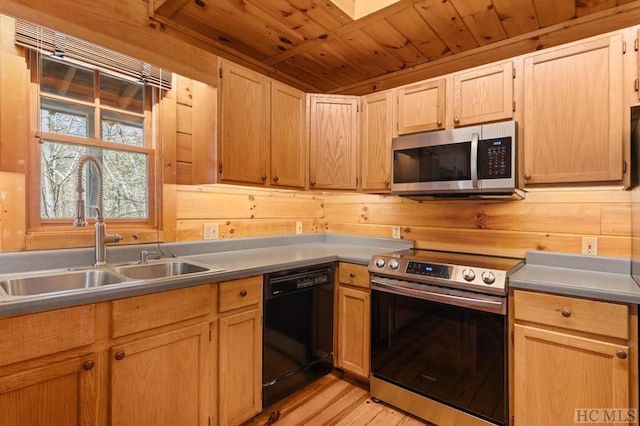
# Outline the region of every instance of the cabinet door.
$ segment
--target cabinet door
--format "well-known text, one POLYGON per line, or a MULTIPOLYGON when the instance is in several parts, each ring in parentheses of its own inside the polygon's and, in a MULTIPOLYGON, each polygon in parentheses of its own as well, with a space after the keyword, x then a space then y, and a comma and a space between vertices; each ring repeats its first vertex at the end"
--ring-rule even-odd
POLYGON ((581 414, 580 409, 621 409, 626 413, 630 403, 629 392, 629 348, 597 340, 516 324, 514 342, 514 396, 515 424, 522 426, 563 425, 574 425, 581 414))
POLYGON ((252 310, 224 317, 219 320, 219 400, 218 404, 220 425, 237 425, 261 411, 262 407, 261 381, 262 377, 262 341, 261 308, 257 308, 252 310))
POLYGON ((311 95, 309 105, 310 113, 310 189, 357 189, 358 151, 358 113, 359 97, 353 96, 323 95, 311 95))
POLYGON ((271 86, 271 185, 278 186, 304 188, 305 180, 307 151, 305 117, 305 93, 278 82, 272 81, 271 86))
POLYGON ((513 117, 513 62, 508 62, 469 71, 454 74, 453 79, 454 88, 453 109, 454 116, 453 121, 455 126, 463 126, 480 123, 509 119, 513 117))
POLYGON ((368 378, 370 371, 370 296, 369 292, 340 286, 338 290, 338 320, 337 365, 347 371, 368 378))
POLYGON ((93 356, 86 356, 51 364, 44 367, 30 369, 23 372, 0 378, 0 425, 23 426, 75 425, 82 426, 92 426, 96 424, 97 400, 97 389, 96 370, 93 356))
POLYGON ((262 185, 268 183, 269 176, 270 100, 270 87, 269 80, 264 76, 224 60, 221 66, 220 99, 220 131, 218 167, 219 176, 222 182, 234 182, 258 184, 262 185))
POLYGON ((616 182, 623 180, 623 128, 622 69, 622 34, 614 36, 581 43, 528 57, 524 61, 524 88, 525 94, 524 117, 524 176, 526 184, 616 182))
POLYGON ((393 136, 393 91, 386 91, 363 97, 362 132, 361 144, 362 178, 362 191, 386 192, 390 191, 391 171, 391 140, 393 136))
POLYGON ((444 128, 445 112, 445 78, 402 87, 398 89, 398 124, 397 129, 399 134, 404 134, 435 130, 444 128))
POLYGON ((111 426, 118 426, 171 426, 175 425, 194 426, 204 426, 208 423, 209 359, 207 354, 210 343, 208 323, 190 327, 114 347, 111 351, 111 426))

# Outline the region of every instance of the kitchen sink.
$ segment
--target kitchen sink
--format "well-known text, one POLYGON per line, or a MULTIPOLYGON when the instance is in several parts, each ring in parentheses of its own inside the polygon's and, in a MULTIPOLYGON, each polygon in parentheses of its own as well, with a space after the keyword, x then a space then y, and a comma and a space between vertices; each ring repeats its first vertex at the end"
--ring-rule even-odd
POLYGON ((14 278, 0 281, 0 287, 10 296, 24 296, 35 295, 102 286, 104 285, 121 283, 126 281, 126 278, 108 270, 84 270, 82 271, 74 271, 43 275, 14 278))
POLYGON ((183 261, 176 260, 174 261, 165 261, 157 263, 152 263, 126 266, 115 268, 116 272, 129 278, 139 280, 157 279, 209 271, 213 272, 212 268, 198 265, 183 261))

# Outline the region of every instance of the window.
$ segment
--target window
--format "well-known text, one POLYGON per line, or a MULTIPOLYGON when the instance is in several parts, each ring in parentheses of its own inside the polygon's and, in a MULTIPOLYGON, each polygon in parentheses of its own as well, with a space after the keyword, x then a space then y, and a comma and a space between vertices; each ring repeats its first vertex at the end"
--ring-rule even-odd
MULTIPOLYGON (((82 155, 91 154, 98 158, 104 168, 103 183, 104 217, 112 221, 144 223, 155 226, 154 174, 156 157, 152 144, 151 101, 157 98, 160 90, 131 79, 114 75, 73 62, 32 52, 29 56, 32 75, 38 101, 33 109, 38 118, 38 142, 30 152, 30 191, 40 195, 29 197, 32 227, 51 225, 70 225, 75 214, 77 173, 77 163, 82 155)), ((91 206, 97 206, 98 179, 91 163, 87 163, 83 176, 88 217, 96 217, 96 210, 91 206)))

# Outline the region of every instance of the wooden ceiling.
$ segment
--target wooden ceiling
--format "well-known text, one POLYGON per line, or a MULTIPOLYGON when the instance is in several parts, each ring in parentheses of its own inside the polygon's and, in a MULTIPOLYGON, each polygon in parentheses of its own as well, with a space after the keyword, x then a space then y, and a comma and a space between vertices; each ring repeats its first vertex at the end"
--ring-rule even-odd
POLYGON ((149 0, 151 18, 213 47, 217 54, 247 65, 308 91, 361 94, 382 88, 386 85, 406 81, 409 74, 428 76, 429 67, 459 57, 466 57, 470 66, 520 53, 637 23, 638 0, 403 0, 355 21, 329 0, 149 0), (551 31, 565 35, 551 37, 551 31))

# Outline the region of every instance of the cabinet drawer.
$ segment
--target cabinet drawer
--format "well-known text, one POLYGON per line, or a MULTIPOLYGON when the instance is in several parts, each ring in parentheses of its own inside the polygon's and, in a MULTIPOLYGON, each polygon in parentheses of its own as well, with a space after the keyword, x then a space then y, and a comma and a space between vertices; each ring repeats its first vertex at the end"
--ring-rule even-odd
POLYGON ((256 276, 248 278, 218 283, 219 312, 224 312, 260 303, 262 299, 262 276, 256 276))
POLYGON ((210 312, 210 286, 205 284, 200 286, 192 287, 145 295, 113 301, 111 310, 112 324, 112 337, 118 337, 206 315, 210 312))
POLYGON ((370 288, 370 280, 367 266, 348 263, 339 263, 339 283, 347 284, 364 288, 370 288))
POLYGON ((523 291, 514 290, 515 319, 584 332, 625 339, 629 339, 629 309, 627 305, 581 299, 570 297, 523 291))
POLYGON ((96 315, 95 304, 81 306, 19 316, 0 320, 0 365, 6 365, 16 362, 56 353, 94 343, 96 338, 96 315))

